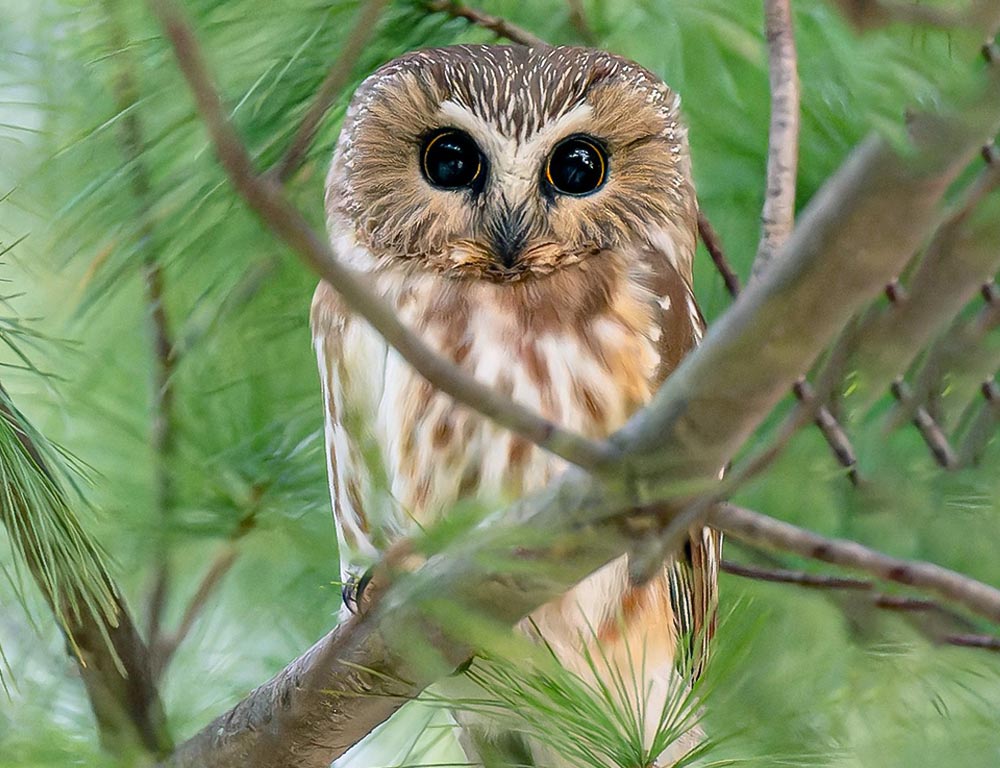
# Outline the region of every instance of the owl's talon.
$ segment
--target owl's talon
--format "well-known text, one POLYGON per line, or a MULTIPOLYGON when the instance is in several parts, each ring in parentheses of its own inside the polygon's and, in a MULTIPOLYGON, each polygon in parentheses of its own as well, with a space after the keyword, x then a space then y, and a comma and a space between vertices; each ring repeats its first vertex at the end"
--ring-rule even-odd
POLYGON ((364 592, 372 578, 373 568, 368 568, 363 574, 359 575, 351 572, 342 587, 342 598, 344 606, 353 614, 357 614, 360 608, 364 592))

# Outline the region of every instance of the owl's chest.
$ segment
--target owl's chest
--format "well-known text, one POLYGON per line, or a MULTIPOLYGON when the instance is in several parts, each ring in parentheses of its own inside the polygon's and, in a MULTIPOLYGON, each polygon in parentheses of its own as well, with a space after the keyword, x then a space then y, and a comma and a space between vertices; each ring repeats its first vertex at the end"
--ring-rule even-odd
MULTIPOLYGON (((557 312, 533 313, 501 296, 482 295, 453 302, 442 301, 439 294, 420 295, 419 287, 395 298, 399 314, 438 352, 481 381, 553 421, 587 436, 604 436, 614 430, 651 397, 659 361, 655 340, 659 331, 654 312, 646 310, 645 296, 626 297, 587 317, 560 318, 557 312)), ((392 490, 404 516, 418 523, 428 523, 463 497, 499 502, 545 486, 565 463, 435 390, 393 351, 386 351, 384 384, 376 421, 376 433, 392 490)))

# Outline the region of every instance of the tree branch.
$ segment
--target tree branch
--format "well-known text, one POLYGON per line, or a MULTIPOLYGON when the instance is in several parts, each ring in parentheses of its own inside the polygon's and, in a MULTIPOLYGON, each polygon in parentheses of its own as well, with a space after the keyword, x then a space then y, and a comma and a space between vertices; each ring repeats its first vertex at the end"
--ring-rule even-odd
POLYGON ((910 0, 830 0, 858 30, 866 30, 886 26, 893 23, 930 26, 952 29, 963 27, 980 31, 987 30, 991 33, 1000 23, 1000 15, 994 0, 969 0, 964 10, 944 8, 910 0))
POLYGON ((494 32, 497 36, 505 38, 515 43, 528 46, 548 46, 545 41, 526 30, 500 17, 491 15, 465 5, 457 0, 426 0, 425 7, 430 11, 444 13, 456 18, 463 18, 475 25, 494 32))
POLYGON ((1000 638, 970 631, 974 626, 969 620, 931 599, 887 594, 877 591, 874 580, 813 573, 785 568, 760 566, 723 560, 722 571, 748 580, 793 585, 810 589, 836 593, 851 593, 848 605, 839 605, 849 619, 848 607, 860 601, 877 609, 910 615, 913 627, 934 643, 1000 651, 1000 638), (941 629, 943 624, 949 626, 948 630, 941 629))
POLYGON ((942 323, 956 315, 979 291, 985 276, 993 274, 1000 265, 1000 252, 994 246, 1000 238, 1000 221, 995 215, 974 217, 977 208, 984 199, 1000 187, 1000 163, 989 163, 967 188, 938 228, 906 286, 906 291, 882 311, 871 313, 857 333, 854 354, 857 366, 863 375, 860 381, 869 400, 885 389, 894 378, 906 370, 920 350, 926 346, 942 323))
POLYGON ((1000 590, 955 572, 931 563, 894 558, 850 540, 828 538, 744 508, 723 504, 708 515, 712 525, 737 538, 754 546, 794 553, 804 557, 864 572, 882 580, 910 586, 936 595, 996 624, 1000 624, 1000 590))
POLYGON ((144 159, 145 144, 141 122, 136 108, 140 95, 126 33, 120 19, 120 6, 116 0, 105 0, 104 5, 109 24, 111 52, 122 58, 113 87, 118 114, 123 115, 119 131, 124 156, 129 172, 132 194, 138 208, 139 227, 137 248, 141 256, 141 273, 152 357, 150 446, 153 457, 154 510, 159 526, 156 572, 147 607, 147 637, 151 646, 156 647, 170 587, 170 554, 165 533, 173 504, 173 484, 170 466, 175 448, 174 392, 172 380, 176 362, 165 302, 165 275, 160 261, 153 222, 151 198, 152 187, 144 159))
POLYGON ((948 331, 940 336, 929 349, 912 384, 912 399, 896 405, 887 417, 887 429, 896 429, 913 418, 917 406, 939 397, 944 389, 944 379, 947 373, 950 399, 964 407, 972 393, 987 377, 992 375, 1000 364, 1000 358, 995 351, 985 348, 984 342, 993 331, 1000 327, 1000 292, 995 283, 985 283, 980 290, 985 304, 974 318, 957 320, 948 331))
MULTIPOLYGON (((917 405, 913 410, 913 423, 917 428, 938 464, 945 469, 956 469, 958 465, 958 459, 946 435, 934 418, 930 414, 925 406, 917 405)), ((891 387, 892 396, 901 404, 907 406, 914 401, 913 394, 902 378, 896 378, 891 387)))
POLYGON ((178 63, 189 85, 218 157, 236 190, 269 227, 313 270, 334 287, 351 310, 369 322, 397 352, 436 388, 541 447, 576 465, 593 469, 613 457, 613 452, 608 445, 589 440, 560 427, 480 383, 434 351, 400 321, 389 304, 372 289, 365 275, 340 263, 326 242, 316 234, 302 216, 287 200, 278 185, 271 179, 257 175, 249 155, 225 114, 220 99, 211 82, 203 57, 188 23, 172 0, 149 0, 149 4, 173 46, 178 63))
POLYGON ((967 467, 978 463, 990 440, 1000 425, 1000 388, 992 377, 981 385, 983 401, 976 416, 969 427, 959 453, 958 464, 962 467, 967 467))
POLYGON ((751 281, 763 273, 790 235, 794 223, 796 182, 798 158, 800 95, 795 44, 790 0, 765 0, 765 23, 769 54, 769 73, 771 100, 766 194, 762 215, 762 235, 752 270, 751 281))
POLYGON ((582 0, 567 0, 570 23, 576 31, 582 41, 586 44, 592 46, 596 44, 597 38, 593 30, 588 23, 582 0))
POLYGON ((160 680, 173 658, 177 650, 189 634, 196 621, 206 607, 211 596, 235 563, 239 553, 238 547, 232 542, 226 542, 220 549, 202 579, 187 606, 176 631, 170 636, 161 638, 156 646, 152 647, 154 660, 152 672, 155 680, 160 680))
POLYGON ((727 260, 718 235, 703 212, 699 209, 698 218, 698 226, 699 234, 714 264, 721 275, 727 290, 731 297, 735 299, 741 291, 739 278, 727 260))
POLYGON ((337 97, 347 83, 354 66, 373 34, 388 0, 367 0, 358 12, 354 27, 348 35, 343 49, 318 89, 312 105, 305 115, 286 152, 271 172, 281 184, 287 182, 301 166, 321 122, 337 97))

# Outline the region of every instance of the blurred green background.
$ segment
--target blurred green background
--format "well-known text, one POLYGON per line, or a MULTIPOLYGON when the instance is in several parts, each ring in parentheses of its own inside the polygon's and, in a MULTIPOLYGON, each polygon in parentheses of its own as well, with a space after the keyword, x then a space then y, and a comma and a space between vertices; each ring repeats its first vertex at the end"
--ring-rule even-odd
MULTIPOLYGON (((253 529, 237 541, 238 559, 172 663, 162 689, 175 739, 188 736, 300 653, 334 623, 340 600, 336 545, 324 471, 319 390, 306 322, 314 279, 246 211, 224 180, 167 47, 143 4, 129 0, 4 0, 0 8, 0 270, 0 336, 27 353, 31 367, 6 347, 0 377, 14 400, 41 430, 84 463, 85 523, 105 552, 142 625, 159 552, 168 551, 174 574, 165 623, 174 628, 206 568, 248 520, 253 529), (172 482, 165 516, 156 513, 150 439, 152 350, 140 271, 145 257, 164 268, 166 306, 176 347, 174 449, 167 467, 172 482), (132 115, 142 126, 142 155, 131 158, 122 143, 121 124, 132 115), (116 84, 125 71, 137 78, 139 101, 123 111, 116 84), (137 199, 131 180, 138 165, 149 178, 149 195, 137 199)), ((936 647, 903 618, 836 595, 723 577, 718 655, 725 662, 707 703, 707 727, 727 737, 711 758, 738 757, 757 765, 820 765, 841 768, 991 768, 1000 764, 1000 659, 986 651, 936 647)), ((700 201, 745 279, 756 248, 764 186, 769 100, 762 10, 755 0, 594 0, 583 4, 598 45, 631 57, 662 76, 684 99, 700 201)), ((937 468, 915 431, 882 432, 879 407, 849 425, 868 488, 854 491, 816 430, 801 431, 774 469, 740 492, 738 502, 831 535, 851 537, 902 557, 928 559, 1000 585, 1000 457, 994 443, 982 469, 947 475, 937 468)), ((905 110, 944 103, 977 70, 978 39, 964 34, 899 27, 858 37, 824 1, 794 3, 803 95, 798 205, 803 206, 859 139, 870 131, 899 132, 905 110)), ((351 28, 357 3, 320 0, 190 0, 185 3, 236 123, 262 169, 279 158, 351 28)), ((7 696, 0 696, 0 767, 105 765, 85 696, 50 615, 0 536, 0 645, 6 660, 7 696)), ((493 35, 409 2, 392 2, 353 73, 354 85, 377 65, 409 49, 464 41, 489 42, 493 35)), ((370 743, 355 765, 433 764, 460 759, 446 729, 431 728, 414 747, 416 729, 426 720, 441 727, 443 714, 411 709, 370 743)), ((322 182, 351 86, 342 94, 288 190, 315 226, 322 227, 322 182)), ((566 3, 509 1, 481 3, 551 42, 580 43, 566 3)), ((700 253, 695 288, 709 321, 730 302, 708 257, 700 253)), ((734 544, 729 558, 754 558, 734 544)))

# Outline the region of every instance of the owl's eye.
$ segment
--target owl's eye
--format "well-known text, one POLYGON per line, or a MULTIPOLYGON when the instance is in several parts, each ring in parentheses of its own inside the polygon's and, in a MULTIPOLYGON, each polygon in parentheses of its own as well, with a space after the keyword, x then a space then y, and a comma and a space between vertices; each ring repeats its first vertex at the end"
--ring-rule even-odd
POLYGON ((425 140, 422 157, 422 169, 425 177, 433 185, 442 189, 453 190, 471 186, 480 176, 483 164, 482 154, 477 145, 469 135, 461 131, 453 129, 446 129, 431 135, 425 140))
POLYGON ((545 179, 552 189, 561 194, 573 196, 583 196, 593 193, 601 187, 605 181, 607 164, 605 151, 598 141, 584 136, 571 136, 558 144, 552 152, 545 166, 545 179))

